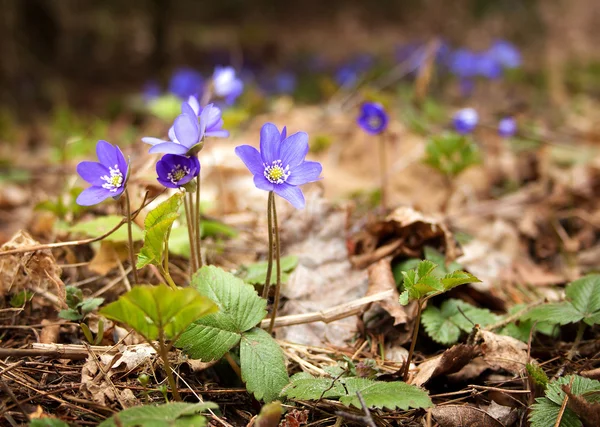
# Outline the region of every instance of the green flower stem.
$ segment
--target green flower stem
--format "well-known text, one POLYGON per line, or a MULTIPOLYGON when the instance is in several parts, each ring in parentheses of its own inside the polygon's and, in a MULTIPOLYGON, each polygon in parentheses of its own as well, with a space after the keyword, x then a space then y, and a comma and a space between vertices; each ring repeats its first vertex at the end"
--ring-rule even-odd
POLYGON ((236 374, 240 379, 241 381, 242 377, 241 370, 239 366, 233 358, 229 352, 227 352, 224 357, 231 367, 236 374))
POLYGON ((166 373, 168 382, 172 392, 173 396, 176 401, 181 401, 181 399, 173 374, 168 357, 168 349, 166 345, 165 346, 164 331, 159 327, 159 350, 160 356, 163 361, 164 368, 166 373))
POLYGON ((387 208, 388 197, 387 186, 387 162, 386 155, 387 157, 386 148, 386 134, 387 133, 383 132, 380 137, 379 142, 379 160, 380 166, 380 186, 381 196, 380 200, 381 204, 381 208, 385 211, 387 208))
POLYGON ((132 234, 132 225, 131 204, 130 197, 127 189, 125 189, 125 195, 127 215, 128 237, 128 242, 129 256, 134 278, 134 284, 139 284, 139 279, 137 270, 136 265, 136 260, 134 250, 134 244, 132 234))
POLYGON ((159 266, 161 273, 164 277, 171 288, 175 290, 178 289, 172 278, 170 274, 169 267, 169 241, 171 230, 169 229, 166 236, 164 244, 165 244, 163 266, 159 266))
POLYGON ((194 234, 194 229, 193 225, 194 221, 188 202, 191 202, 190 197, 184 197, 184 204, 188 234, 188 237, 190 245, 190 255, 191 275, 198 269, 197 265, 196 256, 194 234))
POLYGON ((272 269, 273 259, 273 222, 272 207, 274 200, 274 194, 271 190, 268 197, 268 242, 269 240, 268 249, 268 258, 267 271, 265 283, 263 290, 262 297, 267 300, 269 293, 270 289, 272 269))
POLYGON ((415 320, 415 324, 413 330, 410 348, 406 361, 403 374, 403 381, 407 381, 409 376, 410 364, 411 363, 415 348, 419 330, 422 310, 424 302, 424 300, 420 299, 417 302, 417 312, 415 320))
POLYGON ((270 335, 273 329, 276 316, 280 300, 281 276, 280 253, 280 238, 279 233, 277 216, 276 209, 276 202, 273 196, 272 206, 273 220, 273 228, 275 239, 275 244, 276 252, 275 250, 276 270, 276 286, 271 319, 268 331, 270 335))
POLYGON ((195 227, 196 235, 196 249, 198 268, 200 268, 203 266, 201 246, 202 231, 201 222, 200 196, 201 190, 201 182, 200 173, 198 174, 196 185, 195 213, 196 219, 195 227))

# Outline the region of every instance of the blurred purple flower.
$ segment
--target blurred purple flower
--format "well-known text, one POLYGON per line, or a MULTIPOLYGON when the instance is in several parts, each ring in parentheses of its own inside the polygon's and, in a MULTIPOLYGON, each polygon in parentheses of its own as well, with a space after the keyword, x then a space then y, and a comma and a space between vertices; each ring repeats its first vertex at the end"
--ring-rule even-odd
POLYGON ((473 92, 475 87, 474 82, 472 78, 460 78, 459 81, 459 89, 462 96, 466 97, 470 96, 473 92))
POLYGON ((335 76, 335 80, 338 85, 342 87, 351 87, 355 85, 359 77, 357 71, 350 65, 343 65, 336 70, 335 76))
POLYGON ((488 52, 482 52, 475 55, 475 63, 474 63, 476 74, 491 80, 501 77, 503 72, 502 65, 497 59, 488 52))
POLYGON ((465 78, 469 78, 474 77, 477 73, 477 67, 476 65, 477 61, 476 54, 467 49, 462 48, 455 51, 451 56, 449 66, 451 72, 458 77, 465 78))
POLYGON ((305 205, 305 200, 302 192, 297 186, 319 180, 322 169, 320 162, 306 161, 305 157, 309 150, 307 133, 298 132, 286 137, 286 129, 284 128, 281 133, 273 123, 265 123, 261 129, 260 136, 260 152, 252 146, 244 145, 236 147, 235 152, 254 176, 254 183, 257 188, 267 191, 272 191, 287 200, 297 209, 302 209, 305 205))
POLYGON ((522 64, 521 55, 518 49, 511 43, 507 41, 503 40, 496 40, 493 44, 488 51, 490 56, 496 59, 503 67, 511 69, 513 68, 517 68, 522 64))
POLYGON ((180 98, 185 99, 192 95, 197 95, 202 92, 204 81, 200 73, 190 68, 179 68, 173 73, 169 83, 169 91, 180 98))
POLYGON ((357 119, 358 125, 369 134, 381 134, 387 127, 389 119, 387 114, 382 105, 378 103, 368 102, 362 105, 359 117, 357 119))
POLYGON ((498 125, 498 132, 500 136, 507 138, 514 136, 517 130, 517 125, 516 120, 512 117, 506 117, 501 119, 498 125))
POLYGON ((286 94, 290 94, 294 92, 296 88, 297 84, 297 80, 295 74, 289 71, 283 71, 278 73, 274 80, 275 88, 278 93, 286 94))
POLYGON ((156 163, 156 171, 158 176, 157 180, 164 186, 170 188, 180 188, 189 182, 199 174, 200 168, 200 164, 198 158, 194 156, 189 157, 172 154, 166 154, 156 163))
POLYGON ((204 107, 200 113, 200 126, 204 126, 204 135, 208 137, 218 137, 225 138, 229 136, 229 131, 222 129, 224 122, 222 118, 222 112, 220 108, 211 103, 204 107))
POLYGON ((83 206, 90 206, 101 202, 110 197, 117 199, 124 191, 128 176, 129 170, 129 165, 120 149, 103 140, 97 142, 96 151, 99 162, 84 161, 79 163, 77 167, 78 174, 92 186, 80 193, 76 200, 76 203, 83 206))
POLYGON ((230 66, 223 67, 221 66, 216 66, 212 78, 215 94, 219 97, 224 98, 227 104, 231 105, 240 96, 243 91, 244 83, 236 76, 236 72, 234 68, 230 66))
POLYGON ((465 108, 460 110, 454 115, 453 120, 454 127, 457 132, 461 134, 467 134, 472 132, 476 126, 478 122, 478 115, 475 109, 471 108, 465 108))

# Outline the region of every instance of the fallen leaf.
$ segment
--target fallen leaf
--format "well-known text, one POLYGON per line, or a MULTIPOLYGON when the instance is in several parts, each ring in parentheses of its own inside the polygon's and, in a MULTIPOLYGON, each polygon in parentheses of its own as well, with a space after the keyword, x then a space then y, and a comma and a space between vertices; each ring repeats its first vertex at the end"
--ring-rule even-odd
POLYGON ((39 343, 49 344, 58 343, 59 332, 60 330, 60 325, 53 322, 51 322, 47 319, 42 319, 41 323, 43 326, 40 334, 39 343))
POLYGON ((579 418, 582 422, 584 427, 596 427, 600 426, 600 403, 596 402, 591 402, 587 400, 581 395, 576 395, 571 392, 570 386, 565 384, 561 387, 568 397, 567 405, 572 411, 576 413, 579 418))
POLYGON ((385 291, 392 290, 392 294, 384 300, 373 304, 381 306, 386 311, 394 318, 394 326, 401 324, 407 323, 409 317, 405 307, 399 303, 399 295, 391 268, 391 258, 387 257, 378 261, 370 266, 368 269, 369 284, 366 296, 376 294, 385 291))
POLYGON ((478 333, 478 338, 482 340, 481 348, 484 361, 493 369, 503 369, 516 375, 521 374, 525 369, 525 367, 529 360, 527 353, 527 344, 512 337, 500 335, 481 329, 478 333))
POLYGON ((459 371, 469 363, 478 353, 478 349, 475 345, 457 344, 448 349, 438 356, 424 362, 419 365, 419 370, 411 383, 421 386, 426 383, 432 378, 442 375, 448 375, 459 371))
POLYGON ((88 267, 91 271, 100 275, 105 275, 113 269, 117 267, 119 263, 128 259, 128 251, 127 244, 122 242, 102 241, 98 250, 88 265, 88 267))
POLYGON ((507 427, 482 409, 467 405, 444 405, 442 406, 437 406, 431 410, 432 415, 436 422, 442 427, 507 427))

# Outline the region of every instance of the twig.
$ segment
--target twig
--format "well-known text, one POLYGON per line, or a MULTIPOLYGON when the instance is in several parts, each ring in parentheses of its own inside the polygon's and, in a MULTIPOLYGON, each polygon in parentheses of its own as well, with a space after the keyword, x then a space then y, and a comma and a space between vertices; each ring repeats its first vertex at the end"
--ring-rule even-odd
POLYGON ((556 422, 553 427, 560 427, 562 419, 563 416, 566 409, 568 400, 569 400, 569 396, 565 393, 563 401, 558 414, 556 422))
POLYGON ((336 411, 336 415, 341 416, 348 419, 362 423, 369 427, 377 427, 376 423, 375 423, 369 410, 365 403, 360 391, 357 391, 356 393, 359 400, 363 409, 364 415, 358 415, 350 413, 343 411, 336 411))
POLYGON ((10 388, 2 378, 0 378, 0 386, 3 390, 15 403, 20 412, 24 415, 25 419, 29 422, 30 421, 30 417, 16 397, 10 388))

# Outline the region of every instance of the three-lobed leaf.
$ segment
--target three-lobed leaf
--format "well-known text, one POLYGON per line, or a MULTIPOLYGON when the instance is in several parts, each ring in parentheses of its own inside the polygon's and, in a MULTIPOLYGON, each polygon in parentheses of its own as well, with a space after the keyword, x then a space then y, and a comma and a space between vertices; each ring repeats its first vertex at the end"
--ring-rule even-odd
POLYGON ((165 241, 170 231, 174 221, 179 217, 179 211, 184 195, 182 192, 177 192, 148 213, 144 221, 145 234, 144 235, 144 244, 140 251, 136 266, 138 269, 150 264, 160 264, 163 258, 165 246, 165 241))
POLYGON ((189 356, 206 361, 218 359, 239 342, 242 333, 249 330, 258 324, 266 315, 266 301, 258 296, 254 287, 228 272, 214 266, 204 266, 192 277, 192 284, 200 294, 209 298, 216 303, 219 308, 218 312, 204 317, 193 323, 181 336, 177 343, 189 356))
POLYGON ((174 402, 156 406, 147 405, 134 407, 126 409, 114 415, 100 424, 99 427, 133 427, 137 426, 152 427, 183 427, 187 426, 196 427, 203 427, 207 425, 207 419, 200 413, 210 409, 215 409, 219 407, 211 402, 197 403, 197 404, 178 402, 174 402))
POLYGON ((156 286, 147 285, 141 286, 136 286, 130 291, 123 295, 116 301, 101 309, 100 314, 112 320, 126 324, 150 341, 159 338, 159 330, 163 329, 166 338, 172 339, 177 337, 183 330, 200 317, 214 312, 218 309, 214 303, 193 288, 177 289, 172 289, 163 284, 156 286))
POLYGON ((274 339, 264 330, 258 328, 254 328, 242 334, 240 348, 240 356, 242 379, 246 384, 247 390, 253 393, 256 399, 270 402, 278 398, 283 388, 289 383, 289 379, 283 353, 280 347, 274 339))

